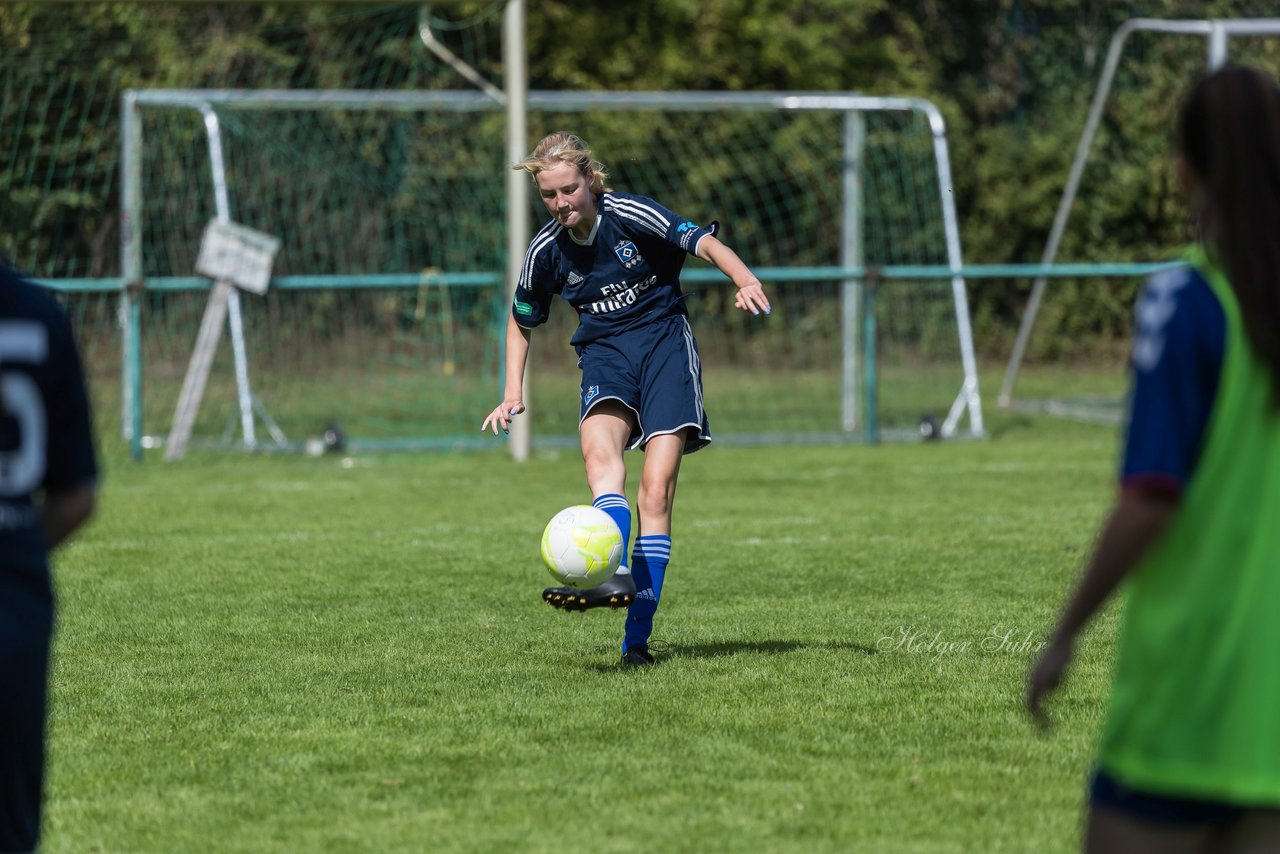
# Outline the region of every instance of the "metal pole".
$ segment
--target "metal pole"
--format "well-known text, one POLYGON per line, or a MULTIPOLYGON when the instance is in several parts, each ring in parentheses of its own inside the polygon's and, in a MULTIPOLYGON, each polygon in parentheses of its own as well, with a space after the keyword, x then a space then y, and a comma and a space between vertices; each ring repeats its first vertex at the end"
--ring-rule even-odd
POLYGON ((877 367, 876 362, 876 294, 880 281, 878 274, 869 277, 861 289, 862 303, 862 343, 864 351, 863 365, 864 375, 863 389, 864 399, 864 431, 865 441, 869 444, 879 443, 877 367))
POLYGON ((964 381, 960 392, 941 428, 941 436, 948 437, 953 434, 962 411, 968 409, 971 436, 980 437, 984 432, 984 426, 966 283, 961 273, 963 263, 958 218, 955 208, 952 178, 943 118, 935 107, 926 112, 930 118, 947 250, 947 262, 952 274, 951 282, 964 381))
MULTIPOLYGON (((506 149, 508 164, 520 162, 527 155, 527 55, 524 0, 508 0, 504 11, 503 44, 506 95, 507 145, 506 149)), ((507 169, 507 284, 508 304, 513 296, 524 254, 529 240, 530 216, 528 201, 528 183, 525 173, 507 169)), ((527 460, 531 453, 532 433, 529 413, 512 420, 510 441, 511 453, 517 461, 527 460)), ((527 408, 530 401, 529 374, 526 370, 526 382, 522 394, 527 408)))
MULTIPOLYGON (((232 288, 228 298, 228 312, 244 444, 251 449, 257 446, 256 440, 252 396, 249 379, 238 288, 232 288)), ((207 131, 217 219, 221 222, 231 223, 231 213, 226 177, 226 167, 222 144, 219 120, 216 113, 209 104, 203 104, 200 108, 207 131)))
POLYGON ((1211 29, 1208 41, 1208 70, 1213 71, 1222 67, 1227 60, 1228 53, 1227 32, 1223 21, 1213 20, 1211 24, 1211 29))
MULTIPOLYGON (((1101 115, 1121 57, 1124 44, 1130 34, 1138 30, 1177 33, 1204 34, 1209 31, 1209 21, 1172 22, 1147 19, 1132 19, 1121 25, 1112 37, 1102 73, 1092 101, 1086 122, 1041 260, 1042 265, 1051 264, 1056 256, 1072 205, 1076 196, 1087 157, 1100 123, 1101 115)), ((1008 407, 1011 402, 1013 387, 1024 356, 1026 345, 1042 300, 1047 279, 1042 276, 1035 279, 1027 307, 1024 312, 997 401, 999 406, 1008 407)))
POLYGON ((430 26, 428 6, 422 6, 419 15, 419 36, 424 46, 467 80, 499 104, 505 104, 506 94, 501 90, 494 86, 475 69, 460 58, 436 38, 430 26))
MULTIPOLYGON (((863 191, 861 180, 861 169, 865 135, 865 116, 860 110, 845 111, 844 132, 843 185, 843 205, 841 251, 841 265, 846 268, 862 267, 863 263, 862 225, 863 191)), ((861 280, 848 279, 843 282, 841 294, 842 339, 842 404, 841 421, 844 432, 852 432, 857 426, 859 413, 857 397, 859 332, 856 312, 860 301, 861 280)))
POLYGON ((121 206, 121 263, 123 282, 120 298, 119 322, 122 326, 122 436, 129 441, 131 458, 136 461, 142 459, 142 388, 140 346, 140 311, 135 292, 141 290, 143 279, 141 255, 141 217, 140 213, 142 128, 135 93, 127 90, 122 100, 121 206))

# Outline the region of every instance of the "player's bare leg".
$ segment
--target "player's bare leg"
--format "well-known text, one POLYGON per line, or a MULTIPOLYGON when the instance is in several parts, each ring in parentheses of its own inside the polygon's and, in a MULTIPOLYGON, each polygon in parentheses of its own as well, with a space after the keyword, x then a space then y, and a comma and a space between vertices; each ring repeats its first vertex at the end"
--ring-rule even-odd
POLYGON ((637 502, 639 522, 632 570, 638 590, 635 603, 629 608, 621 660, 624 665, 639 666, 654 664, 648 643, 670 552, 671 520, 678 475, 685 445, 685 434, 656 435, 645 445, 645 459, 637 502))
POLYGON ((633 428, 634 416, 630 409, 615 400, 607 400, 595 405, 583 420, 580 431, 580 440, 587 483, 593 497, 612 492, 622 493, 625 489, 626 470, 623 458, 624 446, 633 428))
MULTIPOLYGON (((616 400, 607 400, 595 405, 583 420, 579 433, 587 482, 594 499, 602 495, 625 494, 626 469, 623 459, 623 449, 633 427, 635 414, 616 400)), ((554 607, 570 611, 582 611, 594 608, 621 608, 629 606, 634 599, 635 587, 629 573, 618 573, 598 586, 587 590, 565 587, 554 587, 543 590, 543 600, 554 607)))
POLYGON ((680 433, 652 437, 645 447, 645 459, 638 496, 639 532, 641 536, 660 534, 669 536, 671 532, 671 520, 678 475, 685 445, 685 436, 680 433))

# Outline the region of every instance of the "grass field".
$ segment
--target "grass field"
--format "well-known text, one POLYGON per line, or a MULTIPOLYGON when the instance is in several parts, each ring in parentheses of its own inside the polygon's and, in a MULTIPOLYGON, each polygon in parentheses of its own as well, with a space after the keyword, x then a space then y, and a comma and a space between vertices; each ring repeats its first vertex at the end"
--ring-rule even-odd
POLYGON ((300 457, 194 454, 181 464, 131 463, 110 448, 100 515, 55 562, 61 609, 53 676, 46 852, 376 851, 545 852, 650 851, 1067 851, 1075 848, 1085 779, 1101 714, 1115 628, 1114 608, 1085 636, 1077 669, 1053 709, 1058 727, 1046 737, 1033 730, 1020 706, 1027 663, 1086 553, 1112 492, 1116 429, 988 411, 991 440, 948 444, 779 448, 714 447, 686 460, 677 501, 673 560, 656 629, 659 666, 635 672, 617 667, 621 614, 561 615, 542 604, 538 533, 555 510, 586 498, 576 453, 545 453, 520 466, 500 453, 300 457))

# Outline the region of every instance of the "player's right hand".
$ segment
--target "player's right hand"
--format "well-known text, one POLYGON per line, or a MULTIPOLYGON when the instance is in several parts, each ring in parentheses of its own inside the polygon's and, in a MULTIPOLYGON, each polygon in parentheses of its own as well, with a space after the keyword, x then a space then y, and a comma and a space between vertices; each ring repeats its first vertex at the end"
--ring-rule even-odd
POLYGON ((1047 729, 1051 723, 1044 708, 1044 702, 1061 684, 1074 656, 1074 645, 1070 639, 1055 639, 1043 651, 1029 672, 1027 685, 1026 706, 1034 722, 1042 729, 1047 729))
POLYGON ((504 434, 509 432, 510 420, 526 410, 522 400, 516 399, 514 400, 505 400, 500 404, 487 416, 482 424, 481 431, 492 429, 493 435, 497 435, 500 427, 504 434))

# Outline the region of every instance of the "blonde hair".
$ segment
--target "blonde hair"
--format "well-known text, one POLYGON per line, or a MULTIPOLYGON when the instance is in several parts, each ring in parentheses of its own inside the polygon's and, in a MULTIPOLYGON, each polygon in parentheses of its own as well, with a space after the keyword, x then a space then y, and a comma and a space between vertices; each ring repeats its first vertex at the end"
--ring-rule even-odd
POLYGON ((535 177, 543 170, 554 168, 562 164, 572 165, 588 179, 590 191, 594 193, 606 192, 610 189, 607 185, 608 173, 605 165, 593 159, 591 150, 581 138, 569 132, 555 132, 544 137, 524 160, 512 167, 515 170, 525 170, 535 177))

